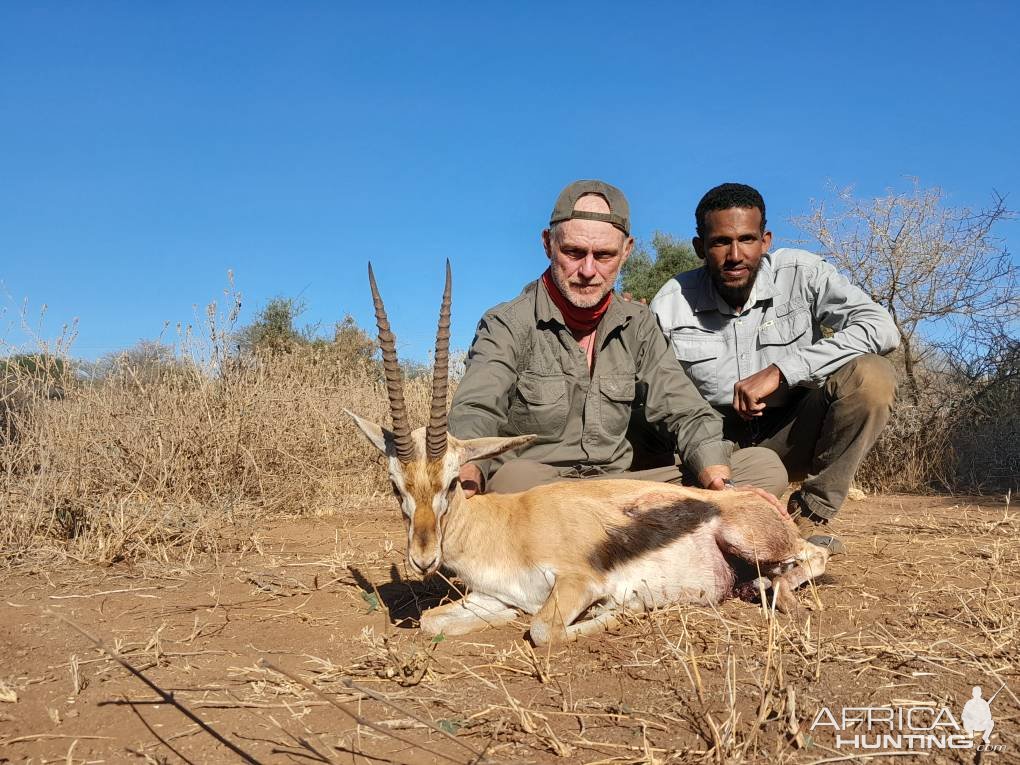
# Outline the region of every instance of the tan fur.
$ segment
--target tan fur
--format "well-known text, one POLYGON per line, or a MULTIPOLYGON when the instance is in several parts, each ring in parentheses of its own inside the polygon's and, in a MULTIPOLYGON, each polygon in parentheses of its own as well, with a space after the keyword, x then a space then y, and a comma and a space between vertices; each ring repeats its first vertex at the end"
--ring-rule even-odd
MULTIPOLYGON (((623 480, 591 480, 556 483, 515 494, 488 494, 465 498, 459 483, 449 491, 463 461, 493 456, 528 440, 491 438, 462 441, 448 436, 448 450, 443 460, 432 462, 419 458, 403 465, 390 454, 390 475, 401 494, 409 535, 408 561, 415 570, 428 575, 444 562, 472 590, 463 600, 423 613, 421 623, 427 631, 461 634, 512 620, 519 610, 532 614, 531 637, 538 644, 590 634, 615 622, 605 614, 574 625, 574 621, 593 604, 605 600, 639 609, 679 601, 711 603, 728 596, 733 586, 733 573, 722 553, 745 559, 773 580, 779 606, 792 610, 798 606, 791 589, 823 572, 828 552, 800 540, 794 522, 752 492, 704 490, 668 484, 623 480), (633 528, 647 511, 664 511, 668 522, 675 507, 696 509, 688 526, 669 526, 671 537, 661 546, 631 554, 607 570, 594 553, 610 538, 607 530, 633 528)), ((377 447, 385 442, 381 428, 355 417, 357 423, 377 447)), ((424 429, 412 433, 417 455, 424 455, 424 429)))

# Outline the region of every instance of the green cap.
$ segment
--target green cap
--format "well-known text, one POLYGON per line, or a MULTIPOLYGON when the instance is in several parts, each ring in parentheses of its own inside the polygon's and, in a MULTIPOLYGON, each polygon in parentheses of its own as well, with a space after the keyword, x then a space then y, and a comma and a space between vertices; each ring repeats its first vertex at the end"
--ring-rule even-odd
POLYGON ((619 229, 626 235, 630 236, 629 205, 622 191, 616 187, 599 180, 576 180, 562 190, 558 197, 550 218, 550 226, 571 219, 581 219, 607 222, 619 229), (580 211, 573 209, 581 197, 588 194, 596 194, 601 196, 608 202, 610 213, 580 211))

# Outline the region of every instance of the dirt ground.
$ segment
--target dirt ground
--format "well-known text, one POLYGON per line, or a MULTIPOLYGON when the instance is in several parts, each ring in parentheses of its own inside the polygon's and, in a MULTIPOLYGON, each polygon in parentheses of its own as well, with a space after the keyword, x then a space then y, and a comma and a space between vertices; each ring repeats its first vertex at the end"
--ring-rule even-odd
MULTIPOLYGON (((175 568, 167 563, 102 569, 77 565, 12 575, 0 583, 0 762, 182 762, 341 763, 496 762, 1020 762, 1020 544, 1020 520, 1004 499, 883 496, 849 504, 836 528, 849 546, 849 555, 834 559, 818 588, 799 593, 808 617, 797 622, 750 602, 731 600, 716 608, 684 606, 636 617, 612 633, 548 651, 535 651, 526 640, 526 622, 469 636, 432 639, 416 630, 416 614, 451 593, 447 582, 405 580, 404 537, 398 512, 390 499, 333 517, 285 521, 261 530, 245 548, 175 568), (981 686, 995 719, 990 751, 933 747, 866 749, 839 742, 825 710, 838 722, 846 707, 916 708, 914 729, 932 724, 943 706, 958 720, 973 686, 981 686), (118 653, 154 685, 149 687, 75 630, 72 622, 118 653), (336 702, 375 725, 357 724, 336 702), (290 673, 319 692, 295 682, 277 670, 290 673)), ((868 735, 865 723, 850 723, 841 736, 868 735)), ((869 735, 891 732, 879 723, 869 735)))

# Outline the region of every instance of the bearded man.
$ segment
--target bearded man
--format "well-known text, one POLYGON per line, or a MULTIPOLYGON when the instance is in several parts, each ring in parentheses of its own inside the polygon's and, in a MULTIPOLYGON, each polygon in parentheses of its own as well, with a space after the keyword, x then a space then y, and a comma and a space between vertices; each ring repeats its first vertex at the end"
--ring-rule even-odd
POLYGON ((536 434, 537 439, 514 454, 463 466, 460 478, 467 495, 480 491, 509 493, 560 480, 621 477, 692 484, 721 491, 742 484, 780 495, 788 485, 785 470, 773 451, 749 448, 733 454, 733 445, 722 438, 722 417, 708 405, 682 370, 647 307, 621 300, 613 291, 618 273, 633 249, 628 204, 620 189, 598 180, 579 180, 566 187, 558 198, 541 240, 550 266, 517 297, 484 313, 468 355, 466 372, 455 395, 449 417, 450 433, 459 438, 536 434), (647 386, 645 413, 649 421, 663 423, 675 445, 676 459, 664 468, 630 471, 633 449, 625 437, 638 384, 647 386))
POLYGON ((899 334, 889 314, 820 257, 804 250, 782 248, 770 253, 772 234, 766 229, 765 202, 758 191, 744 184, 726 183, 707 191, 697 207, 693 247, 705 266, 677 275, 661 288, 650 305, 679 362, 705 398, 724 418, 724 435, 741 446, 767 447, 781 458, 792 479, 804 482, 791 497, 787 509, 807 536, 835 517, 846 497, 855 472, 889 420, 897 386, 893 366, 882 356, 898 346, 899 334))

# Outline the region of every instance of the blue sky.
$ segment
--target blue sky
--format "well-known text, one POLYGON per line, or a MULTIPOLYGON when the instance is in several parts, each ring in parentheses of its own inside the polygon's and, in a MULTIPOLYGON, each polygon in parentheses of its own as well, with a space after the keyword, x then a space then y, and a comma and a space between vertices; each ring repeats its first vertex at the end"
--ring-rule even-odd
MULTIPOLYGON (((4 3, 0 8, 0 281, 3 289, 0 337, 15 345, 27 342, 14 314, 26 299, 31 317, 48 305, 40 334, 51 338, 72 317, 80 322, 74 354, 91 358, 159 335, 165 323, 189 322, 225 289, 229 269, 244 297, 244 322, 272 296, 300 296, 309 306, 304 319, 330 325, 347 313, 372 326, 365 262, 373 260, 403 355, 424 359, 432 343, 445 257, 455 270, 453 345, 464 349, 484 308, 512 297, 545 267, 539 237, 559 188, 577 177, 601 177, 627 192, 639 238, 661 229, 688 238, 696 200, 715 183, 737 179, 762 190, 777 237, 796 236, 787 219, 824 194, 829 180, 869 196, 907 185, 906 175, 945 188, 952 204, 980 206, 998 189, 1020 208, 1020 43, 1020 3, 967 3, 428 3, 4 3)), ((1015 258, 1020 249, 1020 221, 999 228, 1015 258)))

